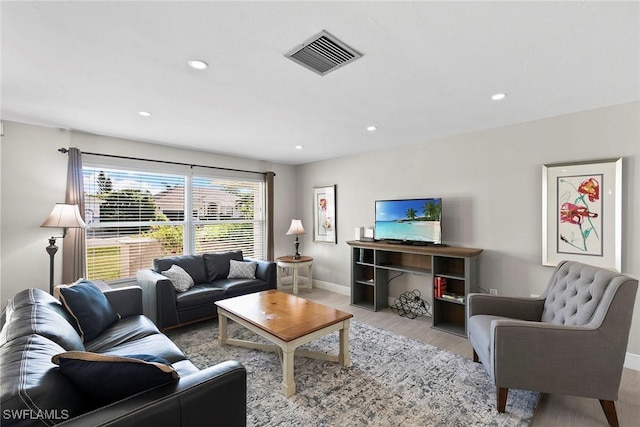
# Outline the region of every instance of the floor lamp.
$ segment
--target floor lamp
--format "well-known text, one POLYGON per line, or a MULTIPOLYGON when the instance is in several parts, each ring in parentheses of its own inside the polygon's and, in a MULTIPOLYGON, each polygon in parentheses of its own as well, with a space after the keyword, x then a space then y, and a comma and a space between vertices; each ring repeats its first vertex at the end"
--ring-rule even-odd
POLYGON ((40 227, 55 228, 63 228, 63 232, 62 236, 53 236, 48 240, 50 245, 45 248, 50 258, 50 294, 53 294, 54 272, 54 257, 58 249, 58 248, 55 244, 57 238, 64 238, 66 235, 67 228, 85 228, 86 224, 83 220, 79 211, 78 205, 56 203, 51 213, 40 227))

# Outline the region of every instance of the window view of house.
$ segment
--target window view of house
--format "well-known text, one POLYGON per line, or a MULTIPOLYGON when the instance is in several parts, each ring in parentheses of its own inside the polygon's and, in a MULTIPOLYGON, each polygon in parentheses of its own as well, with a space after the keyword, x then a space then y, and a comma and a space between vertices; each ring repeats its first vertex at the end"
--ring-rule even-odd
POLYGON ((241 249, 246 256, 261 258, 264 254, 264 185, 262 181, 239 180, 201 176, 192 176, 109 169, 84 166, 85 220, 87 224, 87 259, 88 279, 114 280, 134 277, 138 269, 148 268, 154 258, 173 255, 241 249))

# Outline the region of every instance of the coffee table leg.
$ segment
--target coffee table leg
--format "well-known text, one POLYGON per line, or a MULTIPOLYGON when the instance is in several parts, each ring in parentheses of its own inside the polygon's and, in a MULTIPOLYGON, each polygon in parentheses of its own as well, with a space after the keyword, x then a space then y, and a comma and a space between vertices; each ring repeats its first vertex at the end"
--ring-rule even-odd
POLYGON ((340 341, 339 358, 339 363, 345 366, 351 366, 349 351, 349 339, 348 337, 350 322, 349 318, 343 322, 343 328, 339 332, 340 341))
POLYGON ((219 334, 218 338, 220 345, 226 345, 227 335, 227 318, 219 309, 218 311, 219 333, 219 334))
POLYGON ((293 396, 295 394, 294 369, 294 357, 295 349, 287 349, 283 348, 282 369, 283 367, 283 381, 281 386, 281 390, 283 394, 287 397, 293 396))

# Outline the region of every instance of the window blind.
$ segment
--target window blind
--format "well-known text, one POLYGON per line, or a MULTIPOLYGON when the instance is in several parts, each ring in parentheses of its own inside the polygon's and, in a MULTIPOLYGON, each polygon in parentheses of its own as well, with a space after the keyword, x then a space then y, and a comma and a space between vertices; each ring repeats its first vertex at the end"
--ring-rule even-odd
POLYGON ((214 177, 196 176, 192 181, 193 234, 195 246, 194 253, 214 252, 241 249, 244 256, 263 259, 265 254, 265 218, 264 181, 255 181, 214 177))
POLYGON ((265 254, 265 186, 263 181, 244 178, 217 177, 201 175, 195 176, 109 168, 88 165, 83 167, 85 207, 85 221, 87 225, 87 260, 88 278, 110 281, 135 277, 137 270, 151 267, 154 258, 171 255, 194 254, 241 249, 245 256, 263 259, 265 254))

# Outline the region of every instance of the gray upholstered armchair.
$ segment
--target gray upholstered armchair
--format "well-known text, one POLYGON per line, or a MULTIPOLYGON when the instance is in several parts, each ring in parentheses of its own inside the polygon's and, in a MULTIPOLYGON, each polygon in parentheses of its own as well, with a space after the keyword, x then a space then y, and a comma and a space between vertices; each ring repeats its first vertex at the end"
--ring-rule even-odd
POLYGON ((509 388, 579 396, 599 399, 610 426, 618 426, 618 421, 614 402, 617 398, 628 340, 638 280, 612 271, 575 262, 564 261, 557 266, 542 298, 516 298, 469 293, 467 306, 468 337, 473 347, 473 359, 483 364, 496 386, 498 412, 504 412, 509 388))

